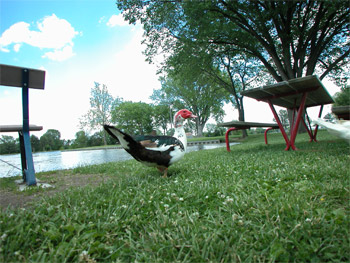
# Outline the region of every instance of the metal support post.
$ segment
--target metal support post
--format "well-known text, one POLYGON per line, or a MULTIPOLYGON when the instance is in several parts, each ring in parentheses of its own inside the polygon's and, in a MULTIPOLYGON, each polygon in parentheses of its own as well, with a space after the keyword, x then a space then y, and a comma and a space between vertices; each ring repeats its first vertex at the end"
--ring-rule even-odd
MULTIPOLYGON (((314 131, 314 138, 316 142, 316 138, 319 126, 317 124, 314 131)), ((322 114, 323 108, 324 105, 321 105, 320 108, 318 118, 321 118, 322 114)))
POLYGON ((22 161, 22 169, 24 176, 25 182, 26 180, 27 185, 36 185, 35 172, 34 168, 32 152, 30 139, 29 132, 29 86, 28 88, 29 80, 29 69, 23 69, 22 74, 22 98, 23 120, 23 129, 22 134, 23 146, 21 146, 21 156, 23 156, 23 149, 24 153, 25 162, 22 161))
POLYGON ((291 134, 290 141, 290 145, 294 151, 295 149, 296 151, 295 143, 295 139, 298 132, 299 125, 301 121, 303 111, 304 111, 307 94, 307 92, 303 93, 300 104, 297 114, 297 118, 294 126, 293 127, 291 134))
POLYGON ((290 141, 287 134, 286 133, 284 128, 275 109, 271 101, 269 100, 267 100, 268 103, 271 109, 275 119, 284 138, 286 143, 286 147, 285 149, 286 151, 289 150, 290 146, 291 146, 290 141))

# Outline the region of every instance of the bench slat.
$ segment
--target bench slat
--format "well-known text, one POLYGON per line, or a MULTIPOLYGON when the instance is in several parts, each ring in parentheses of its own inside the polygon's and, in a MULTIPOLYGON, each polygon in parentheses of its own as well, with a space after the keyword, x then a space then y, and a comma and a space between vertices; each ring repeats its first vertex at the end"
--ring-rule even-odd
POLYGON ((277 123, 264 123, 250 122, 236 121, 232 121, 230 122, 220 123, 216 124, 220 127, 245 127, 248 129, 252 127, 268 127, 277 128, 279 127, 277 123))
MULTIPOLYGON (((25 68, 20 67, 12 66, 1 64, 0 65, 0 85, 6 86, 21 87, 22 87, 22 70, 25 68)), ((27 88, 40 89, 44 89, 45 83, 45 71, 34 69, 29 69, 29 87, 27 88)))
MULTIPOLYGON (((23 125, 0 125, 0 132, 18 132, 23 130, 23 125)), ((29 125, 29 130, 32 131, 40 131, 44 128, 41 126, 33 125, 29 125)))

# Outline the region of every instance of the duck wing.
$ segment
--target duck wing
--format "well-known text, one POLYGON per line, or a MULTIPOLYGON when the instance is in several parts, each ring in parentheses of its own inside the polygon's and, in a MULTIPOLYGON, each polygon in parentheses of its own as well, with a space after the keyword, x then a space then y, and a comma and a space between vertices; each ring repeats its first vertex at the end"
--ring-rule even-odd
POLYGON ((143 135, 138 135, 133 137, 135 141, 139 142, 147 148, 156 148, 152 150, 160 150, 168 147, 174 145, 178 145, 182 148, 183 148, 183 144, 177 138, 170 136, 163 136, 143 135))
POLYGON ((137 160, 148 165, 168 167, 171 163, 172 158, 174 157, 174 153, 180 152, 184 152, 184 147, 181 141, 174 137, 168 136, 153 136, 149 135, 137 136, 133 137, 112 126, 104 125, 104 129, 114 138, 118 140, 123 148, 137 160), (143 143, 147 140, 147 144, 143 143))

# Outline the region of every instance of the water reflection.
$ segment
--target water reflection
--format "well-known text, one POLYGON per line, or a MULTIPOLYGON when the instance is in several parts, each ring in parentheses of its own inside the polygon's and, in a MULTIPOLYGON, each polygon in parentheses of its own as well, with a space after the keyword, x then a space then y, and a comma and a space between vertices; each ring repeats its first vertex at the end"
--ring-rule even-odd
MULTIPOLYGON (((65 169, 71 169, 80 166, 84 166, 94 164, 99 164, 109 162, 122 161, 132 159, 132 158, 124 149, 99 149, 101 150, 78 151, 74 151, 60 152, 62 151, 33 153, 34 164, 36 172, 41 172, 65 169)), ((21 171, 3 162, 4 161, 10 163, 10 164, 19 168, 21 167, 20 155, 0 155, 0 177, 8 177, 21 175, 21 171)), ((188 146, 187 152, 210 149, 212 149, 225 146, 225 144, 201 144, 203 145, 188 146)))

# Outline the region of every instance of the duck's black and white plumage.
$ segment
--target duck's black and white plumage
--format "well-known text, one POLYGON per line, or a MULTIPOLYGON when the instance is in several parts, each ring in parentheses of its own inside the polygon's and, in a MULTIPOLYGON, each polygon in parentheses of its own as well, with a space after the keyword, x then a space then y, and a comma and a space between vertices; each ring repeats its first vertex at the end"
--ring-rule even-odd
POLYGON ((183 158, 186 152, 187 146, 187 138, 183 127, 183 123, 186 119, 198 117, 188 110, 184 109, 177 112, 174 117, 174 123, 175 131, 174 136, 155 136, 149 135, 133 137, 112 126, 104 125, 104 128, 111 136, 119 141, 122 147, 138 161, 146 165, 156 167, 163 173, 165 178, 167 175, 167 170, 169 166, 183 158))

